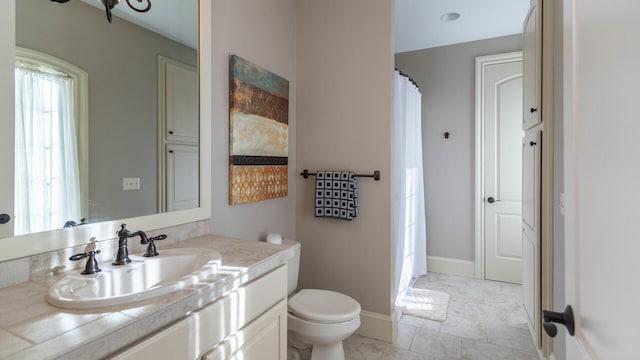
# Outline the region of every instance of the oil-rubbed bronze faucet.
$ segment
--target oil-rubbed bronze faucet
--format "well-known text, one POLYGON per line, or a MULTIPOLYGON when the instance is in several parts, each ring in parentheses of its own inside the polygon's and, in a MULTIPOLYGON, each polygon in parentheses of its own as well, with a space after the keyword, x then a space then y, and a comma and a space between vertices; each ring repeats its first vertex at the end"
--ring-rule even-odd
POLYGON ((146 252, 143 256, 146 257, 151 257, 158 256, 159 254, 156 249, 156 247, 154 243, 154 241, 166 239, 167 235, 162 234, 154 237, 148 238, 148 240, 146 243, 143 239, 140 244, 148 244, 148 246, 146 252))
POLYGON ((86 218, 81 218, 79 223, 72 220, 66 221, 63 227, 64 228, 69 228, 86 224, 86 218))
POLYGON ((71 256, 68 260, 75 261, 85 258, 88 258, 85 268, 81 273, 83 275, 95 274, 101 271, 96 260, 95 256, 100 253, 100 250, 92 250, 85 253, 81 253, 71 256))
POLYGON ((146 234, 142 231, 131 232, 126 229, 126 224, 122 224, 120 229, 117 233, 119 238, 118 243, 118 247, 116 257, 112 265, 125 265, 131 262, 131 260, 128 255, 127 239, 131 237, 140 236, 141 240, 141 243, 145 244, 149 242, 146 234))

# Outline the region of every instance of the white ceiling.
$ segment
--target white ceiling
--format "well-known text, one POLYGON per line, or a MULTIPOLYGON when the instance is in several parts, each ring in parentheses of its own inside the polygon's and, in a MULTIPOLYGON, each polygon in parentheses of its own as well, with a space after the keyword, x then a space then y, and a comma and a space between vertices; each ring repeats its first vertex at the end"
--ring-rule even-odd
MULTIPOLYGON (((403 52, 453 44, 521 33, 523 21, 529 8, 530 0, 395 0, 394 21, 395 53, 403 52), (442 15, 451 12, 460 13, 460 18, 452 22, 444 22, 439 19, 442 15)), ((124 19, 193 48, 197 48, 198 35, 197 14, 198 0, 151 0, 152 4, 151 10, 146 13, 139 13, 129 8, 125 0, 113 9, 114 22, 124 19)), ((86 3, 105 11, 100 0, 81 0, 86 3)), ((137 4, 137 0, 131 0, 132 4, 137 4)))
POLYGON ((472 41, 521 33, 523 22, 529 8, 530 0, 395 0, 394 29, 395 52, 397 53, 472 41), (441 15, 457 11, 461 16, 458 20, 450 22, 444 22, 440 20, 441 15))
MULTIPOLYGON (((116 5, 112 11, 113 17, 112 22, 126 20, 133 23, 190 47, 196 49, 198 42, 198 0, 151 0, 151 9, 145 13, 140 13, 133 10, 128 6, 125 0, 121 0, 120 4, 116 5)), ((104 11, 105 9, 100 0, 82 0, 83 2, 96 7, 104 11)), ((137 0, 129 0, 134 6, 139 3, 137 0)), ((147 4, 144 0, 141 4, 147 4)), ((105 13, 104 21, 107 21, 105 13)))

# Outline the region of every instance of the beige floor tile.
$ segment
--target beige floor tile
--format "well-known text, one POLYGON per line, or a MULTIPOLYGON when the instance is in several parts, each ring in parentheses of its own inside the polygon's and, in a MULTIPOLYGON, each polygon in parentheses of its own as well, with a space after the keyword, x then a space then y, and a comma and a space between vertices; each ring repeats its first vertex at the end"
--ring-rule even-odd
POLYGON ((400 349, 392 345, 357 335, 355 335, 344 341, 343 345, 344 347, 346 360, 398 360, 402 359, 413 360, 437 360, 432 357, 421 354, 400 349))
POLYGON ((440 328, 440 332, 465 338, 486 341, 487 337, 485 322, 484 320, 480 320, 469 317, 462 317, 454 315, 450 315, 440 328))
POLYGON ((491 281, 487 281, 442 274, 431 273, 416 280, 414 287, 444 291, 451 295, 446 321, 440 322, 404 315, 399 322, 399 335, 393 345, 355 335, 345 341, 345 351, 347 359, 359 360, 364 359, 370 360, 385 359, 474 360, 539 360, 527 326, 528 320, 522 304, 521 286, 491 281))
POLYGON ((529 331, 518 327, 511 327, 500 321, 491 321, 487 323, 487 332, 488 342, 522 351, 535 353, 535 348, 529 331))
POLYGON ((439 358, 459 358, 461 347, 461 338, 456 336, 441 333, 422 328, 418 328, 416 332, 410 350, 413 352, 424 354, 439 358))
POLYGON ((537 353, 523 352, 516 350, 514 350, 515 359, 518 360, 540 360, 540 358, 537 353))
POLYGON ((424 328, 429 329, 435 331, 439 331, 441 326, 442 322, 412 316, 408 315, 403 315, 400 320, 399 324, 411 326, 419 328, 424 328))
POLYGON ((462 339, 461 352, 461 360, 515 360, 515 356, 512 349, 496 345, 469 339, 462 339))
POLYGON ((398 333, 396 338, 393 344, 397 347, 405 350, 409 350, 415 334, 417 328, 416 327, 403 324, 398 324, 398 333))

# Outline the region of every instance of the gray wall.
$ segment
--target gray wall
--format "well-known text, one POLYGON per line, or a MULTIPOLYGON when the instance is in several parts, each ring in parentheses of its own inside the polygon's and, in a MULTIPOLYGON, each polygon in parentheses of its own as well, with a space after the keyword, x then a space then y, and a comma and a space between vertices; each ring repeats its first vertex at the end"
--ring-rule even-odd
POLYGON ((162 55, 195 66, 197 62, 197 51, 115 17, 110 25, 107 21, 104 11, 77 1, 60 4, 39 0, 18 0, 16 8, 16 45, 50 54, 76 65, 89 73, 89 221, 98 221, 157 213, 157 55, 162 55), (141 177, 141 189, 137 191, 122 191, 122 181, 124 177, 141 177))
POLYGON ((265 239, 267 233, 279 233, 288 238, 295 238, 296 183, 298 178, 295 167, 296 159, 296 95, 297 91, 296 78, 296 0, 272 0, 266 1, 244 0, 214 0, 212 4, 213 77, 212 150, 211 158, 212 170, 212 213, 211 232, 216 234, 252 240, 265 239), (228 205, 229 153, 229 54, 235 54, 289 80, 289 159, 288 196, 274 199, 232 206, 228 205))
POLYGON ((422 118, 424 177, 426 209, 427 243, 427 255, 473 261, 475 260, 474 220, 475 144, 475 57, 522 50, 521 34, 497 38, 395 54, 395 66, 413 78, 418 84, 422 93, 422 118), (451 132, 450 139, 444 140, 443 132, 451 132))
POLYGON ((391 289, 391 164, 392 72, 393 62, 392 18, 393 0, 312 0, 297 2, 298 128, 296 134, 299 144, 296 164, 298 173, 306 168, 312 171, 328 169, 351 170, 360 173, 371 173, 375 170, 381 171, 381 181, 364 178, 358 179, 359 197, 359 216, 352 221, 314 217, 314 180, 297 176, 296 232, 301 245, 301 263, 300 286, 307 288, 318 288, 339 291, 354 297, 365 310, 389 316, 392 310, 391 289))

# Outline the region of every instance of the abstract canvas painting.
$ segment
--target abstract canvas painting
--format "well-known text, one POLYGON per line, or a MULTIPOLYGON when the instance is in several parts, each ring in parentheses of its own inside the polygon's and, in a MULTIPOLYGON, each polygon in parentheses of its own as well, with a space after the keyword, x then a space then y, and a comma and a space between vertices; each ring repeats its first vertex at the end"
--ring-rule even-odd
POLYGON ((229 88, 230 130, 229 204, 233 205, 287 196, 288 192, 288 119, 289 81, 236 55, 230 55, 230 84, 229 88))

